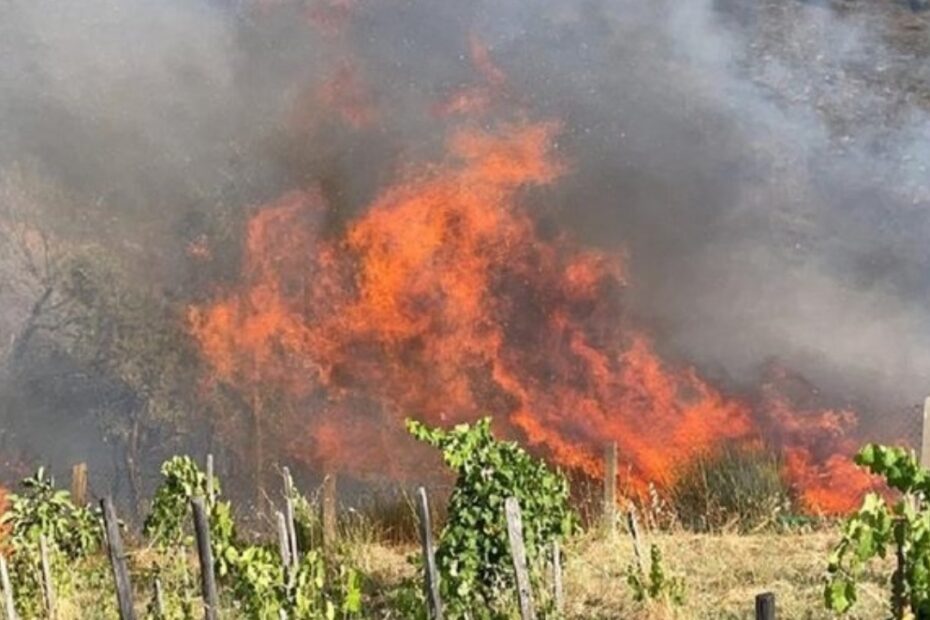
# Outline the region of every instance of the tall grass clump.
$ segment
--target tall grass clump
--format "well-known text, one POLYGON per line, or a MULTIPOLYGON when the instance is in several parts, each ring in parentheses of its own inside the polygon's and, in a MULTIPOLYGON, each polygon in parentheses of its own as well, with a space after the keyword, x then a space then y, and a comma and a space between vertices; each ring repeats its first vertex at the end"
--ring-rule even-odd
POLYGON ((691 530, 700 532, 734 530, 742 532, 755 531, 779 523, 781 517, 790 511, 791 504, 788 490, 781 476, 780 462, 775 454, 763 449, 728 445, 693 462, 682 472, 670 491, 671 502, 682 525, 691 530))

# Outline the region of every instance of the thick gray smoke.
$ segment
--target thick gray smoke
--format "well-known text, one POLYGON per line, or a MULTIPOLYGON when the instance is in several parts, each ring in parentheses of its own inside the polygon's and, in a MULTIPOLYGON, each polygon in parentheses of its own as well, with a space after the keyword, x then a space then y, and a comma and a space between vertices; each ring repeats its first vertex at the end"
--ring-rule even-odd
MULTIPOLYGON (((930 194, 926 166, 930 160, 928 45, 916 33, 927 21, 892 2, 844 2, 842 8, 793 0, 549 0, 279 1, 159 0, 3 0, 0 8, 0 168, 4 179, 38 179, 64 199, 35 202, 41 221, 58 236, 105 245, 170 300, 190 300, 206 290, 185 250, 203 234, 222 259, 209 280, 233 276, 239 239, 243 212, 292 188, 319 184, 333 206, 333 226, 362 209, 403 162, 431 159, 437 151, 445 121, 430 113, 431 106, 459 87, 480 80, 469 57, 469 36, 479 36, 508 78, 495 105, 502 118, 526 109, 535 117, 563 122, 560 149, 573 171, 559 186, 536 197, 542 227, 570 228, 586 242, 631 254, 630 303, 654 332, 662 350, 738 387, 754 384, 771 358, 797 369, 834 398, 884 410, 915 402, 925 394, 930 368, 928 248, 930 194), (356 131, 314 93, 341 73, 348 81, 341 96, 373 109, 370 125, 356 131)), ((2 288, 0 342, 16 337, 33 301, 2 288)))
POLYGON ((926 23, 892 3, 863 3, 846 16, 821 3, 692 1, 671 3, 611 2, 585 4, 559 28, 532 27, 533 46, 514 45, 522 55, 509 64, 555 115, 570 119, 566 150, 577 158, 577 176, 561 198, 564 217, 607 246, 619 238, 630 248, 633 268, 631 294, 641 315, 656 326, 661 346, 738 380, 754 379, 771 358, 803 373, 835 398, 884 409, 920 401, 930 369, 927 322, 928 141, 926 45, 908 34, 926 23))

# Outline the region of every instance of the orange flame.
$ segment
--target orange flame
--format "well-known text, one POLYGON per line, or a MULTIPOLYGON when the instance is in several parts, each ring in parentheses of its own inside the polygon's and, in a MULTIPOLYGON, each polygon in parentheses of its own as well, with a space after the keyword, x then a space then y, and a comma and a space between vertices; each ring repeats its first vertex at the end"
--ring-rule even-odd
POLYGON ((465 421, 491 413, 499 430, 519 438, 557 463, 600 476, 599 454, 604 443, 616 441, 633 487, 672 484, 683 466, 729 441, 759 442, 763 435, 783 448, 786 474, 810 509, 834 512, 849 509, 871 482, 844 459, 854 447, 847 434, 855 420, 848 412, 794 411, 772 386, 757 407, 712 387, 694 369, 666 364, 623 309, 627 279, 622 255, 583 249, 566 237, 546 238, 538 231, 523 200, 525 187, 549 185, 568 170, 551 149, 558 125, 517 122, 491 130, 458 130, 449 137, 447 158, 389 187, 337 238, 324 238, 321 225, 327 206, 317 191, 294 192, 257 211, 248 228, 241 285, 213 303, 191 309, 189 323, 216 380, 244 390, 264 386, 284 399, 280 441, 298 458, 393 475, 414 471, 420 457, 403 443, 402 418, 410 413, 434 423, 465 421))
POLYGON ((461 115, 478 115, 486 112, 491 106, 496 96, 506 83, 507 78, 503 70, 496 65, 491 57, 489 49, 479 37, 472 35, 469 39, 469 48, 471 64, 481 79, 479 83, 467 85, 458 89, 434 106, 432 111, 435 116, 446 117, 461 115))
POLYGON ((378 119, 378 114, 372 95, 365 83, 360 79, 358 68, 352 64, 344 64, 323 84, 319 97, 324 105, 334 110, 340 115, 344 122, 356 129, 361 129, 374 123, 378 119))

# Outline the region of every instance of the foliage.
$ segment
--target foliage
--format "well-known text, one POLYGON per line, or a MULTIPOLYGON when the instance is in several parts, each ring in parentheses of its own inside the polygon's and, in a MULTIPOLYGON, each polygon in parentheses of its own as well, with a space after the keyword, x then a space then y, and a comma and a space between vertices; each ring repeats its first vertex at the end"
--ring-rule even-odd
POLYGON ((87 507, 74 506, 69 491, 56 489, 52 478, 46 476, 44 468, 39 468, 34 475, 21 481, 22 493, 11 495, 9 509, 0 519, 0 523, 10 528, 10 543, 14 552, 30 550, 38 548, 40 537, 44 535, 49 543, 56 546, 71 559, 83 557, 95 551, 102 541, 102 529, 99 515, 87 507))
MULTIPOLYGON (((238 539, 230 503, 216 500, 220 493, 219 479, 214 478, 213 485, 214 492, 213 501, 209 502, 210 529, 216 573, 221 582, 228 587, 237 608, 248 618, 278 620, 282 611, 293 620, 325 620, 351 617, 361 612, 361 593, 357 572, 344 564, 330 570, 318 551, 304 552, 296 569, 286 570, 276 550, 266 545, 248 545, 238 539)), ((177 456, 165 462, 162 467, 163 482, 157 490, 151 511, 145 522, 145 532, 162 547, 178 548, 191 545, 189 503, 194 496, 207 496, 207 477, 189 456, 177 456)), ((307 515, 312 512, 306 499, 295 492, 295 502, 307 515)), ((156 565, 155 573, 178 572, 175 566, 156 565)), ((181 565, 182 578, 188 580, 187 568, 181 565)), ((180 617, 187 618, 182 609, 180 617)))
POLYGON ((538 568, 545 548, 555 539, 569 536, 577 528, 577 519, 569 507, 569 485, 563 474, 550 471, 544 463, 531 457, 515 443, 496 440, 491 433, 490 420, 486 418, 472 425, 459 425, 449 431, 430 428, 416 421, 407 420, 408 431, 416 438, 440 449, 445 462, 458 476, 449 501, 447 522, 441 533, 436 555, 441 577, 441 590, 450 614, 493 615, 503 592, 513 588, 512 564, 504 512, 505 498, 517 497, 522 513, 524 537, 529 564, 538 568))
MULTIPOLYGON (((156 491, 149 514, 146 518, 143 527, 144 534, 158 544, 176 545, 185 541, 185 535, 189 537, 190 509, 191 499, 198 496, 207 497, 207 476, 190 456, 175 456, 163 463, 161 469, 163 481, 156 491)), ((214 496, 209 502, 211 509, 216 505, 215 499, 221 492, 218 479, 213 477, 214 496)), ((225 536, 226 532, 219 532, 220 536, 225 536)))
POLYGON ((889 487, 899 493, 893 504, 879 494, 871 493, 866 496, 860 509, 846 520, 842 537, 830 556, 824 602, 828 608, 839 613, 848 611, 857 600, 857 582, 870 560, 877 557, 884 558, 891 552, 896 560, 896 567, 891 579, 890 607, 893 618, 926 617, 930 612, 930 507, 927 502, 930 497, 930 472, 921 468, 913 452, 903 448, 868 444, 855 457, 856 462, 878 476, 882 476, 889 487))
MULTIPOLYGON (((8 532, 8 544, 11 551, 11 577, 16 583, 16 606, 23 617, 37 616, 43 613, 42 585, 39 558, 40 539, 44 536, 47 542, 53 580, 59 592, 68 593, 78 587, 79 575, 70 569, 73 563, 88 557, 100 548, 103 532, 99 513, 86 506, 74 506, 68 491, 56 489, 52 478, 48 477, 42 467, 34 475, 21 481, 22 492, 10 496, 9 510, 0 518, 0 523, 8 532)), ((86 570, 79 576, 84 587, 100 583, 100 571, 86 570)))
POLYGON ((669 604, 680 605, 684 604, 684 594, 685 590, 684 581, 678 577, 669 577, 664 566, 661 551, 657 545, 652 544, 650 548, 650 566, 648 575, 643 574, 637 565, 630 565, 627 570, 627 581, 633 591, 634 601, 643 602, 648 600, 659 601, 669 604))
MULTIPOLYGON (((208 497, 207 476, 190 456, 175 456, 163 463, 161 469, 163 481, 156 491, 149 514, 144 521, 144 532, 158 547, 175 549, 188 547, 192 544, 191 527, 192 520, 190 507, 191 499, 198 496, 206 498, 210 522, 211 544, 213 550, 215 571, 219 579, 227 578, 231 571, 230 558, 235 558, 236 530, 230 503, 218 499, 221 494, 220 480, 214 476, 212 483, 212 496, 208 497)), ((156 570, 176 571, 174 566, 157 566, 156 570)), ((181 567, 183 577, 187 579, 186 567, 181 567)))
POLYGON ((741 531, 750 531, 777 522, 780 515, 787 512, 790 505, 789 497, 781 476, 781 467, 776 457, 767 451, 730 446, 694 462, 680 476, 671 491, 671 500, 678 518, 683 525, 695 531, 717 531, 734 526, 741 531))

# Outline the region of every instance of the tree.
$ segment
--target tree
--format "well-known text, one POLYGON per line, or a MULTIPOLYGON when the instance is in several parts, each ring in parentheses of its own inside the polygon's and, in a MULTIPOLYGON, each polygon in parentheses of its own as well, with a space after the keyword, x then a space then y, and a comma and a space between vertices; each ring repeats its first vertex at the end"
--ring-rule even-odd
POLYGON ((50 203, 66 200, 54 187, 16 168, 0 173, 0 313, 0 386, 22 380, 63 383, 71 379, 76 383, 96 385, 94 411, 103 439, 113 445, 116 468, 126 473, 131 503, 136 510, 141 496, 140 461, 149 448, 165 447, 166 439, 177 439, 187 427, 195 398, 192 366, 196 363, 189 346, 182 315, 155 286, 127 270, 125 263, 113 250, 52 225, 50 203), (43 352, 66 358, 73 377, 44 373, 43 352))

